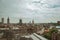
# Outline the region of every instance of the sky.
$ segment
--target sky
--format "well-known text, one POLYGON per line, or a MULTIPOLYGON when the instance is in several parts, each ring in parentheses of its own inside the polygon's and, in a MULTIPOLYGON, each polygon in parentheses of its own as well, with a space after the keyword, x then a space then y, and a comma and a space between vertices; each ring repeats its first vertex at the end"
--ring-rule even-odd
POLYGON ((60 0, 0 0, 0 21, 1 23, 1 18, 2 18, 6 19, 3 21, 7 22, 7 18, 9 17, 10 18, 10 22, 15 23, 19 22, 19 19, 22 19, 24 23, 27 23, 33 20, 36 22, 34 23, 44 23, 55 22, 60 21, 60 0))

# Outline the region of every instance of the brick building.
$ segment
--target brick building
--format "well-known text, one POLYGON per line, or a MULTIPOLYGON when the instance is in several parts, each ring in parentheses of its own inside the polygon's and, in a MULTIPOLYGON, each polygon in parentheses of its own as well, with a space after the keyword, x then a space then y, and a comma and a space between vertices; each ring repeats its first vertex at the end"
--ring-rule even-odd
POLYGON ((60 40, 60 33, 54 33, 56 32, 52 33, 52 39, 50 40, 60 40))

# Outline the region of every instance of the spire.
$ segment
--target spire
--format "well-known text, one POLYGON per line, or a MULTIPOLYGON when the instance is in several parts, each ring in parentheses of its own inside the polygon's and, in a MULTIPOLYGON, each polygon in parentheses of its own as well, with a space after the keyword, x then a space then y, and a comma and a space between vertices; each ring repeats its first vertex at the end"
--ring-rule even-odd
POLYGON ((7 19, 7 24, 11 23, 10 22, 9 16, 7 19))
POLYGON ((34 20, 32 20, 32 24, 34 24, 34 20))

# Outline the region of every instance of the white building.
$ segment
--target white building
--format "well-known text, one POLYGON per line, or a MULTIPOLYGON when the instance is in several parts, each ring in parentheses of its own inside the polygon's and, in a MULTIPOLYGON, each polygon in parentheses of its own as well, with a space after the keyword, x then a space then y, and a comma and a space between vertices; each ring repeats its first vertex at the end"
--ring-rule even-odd
POLYGON ((60 30, 60 26, 56 26, 56 28, 59 32, 60 30))

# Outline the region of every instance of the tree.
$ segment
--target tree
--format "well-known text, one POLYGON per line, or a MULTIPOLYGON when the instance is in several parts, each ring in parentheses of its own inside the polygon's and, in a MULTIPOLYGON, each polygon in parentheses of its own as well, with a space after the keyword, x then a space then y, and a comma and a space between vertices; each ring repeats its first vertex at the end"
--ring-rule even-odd
POLYGON ((53 32, 57 33, 59 31, 55 28, 54 28, 50 29, 51 30, 47 33, 44 33, 43 36, 48 39, 51 40, 52 33, 55 33, 53 32))

